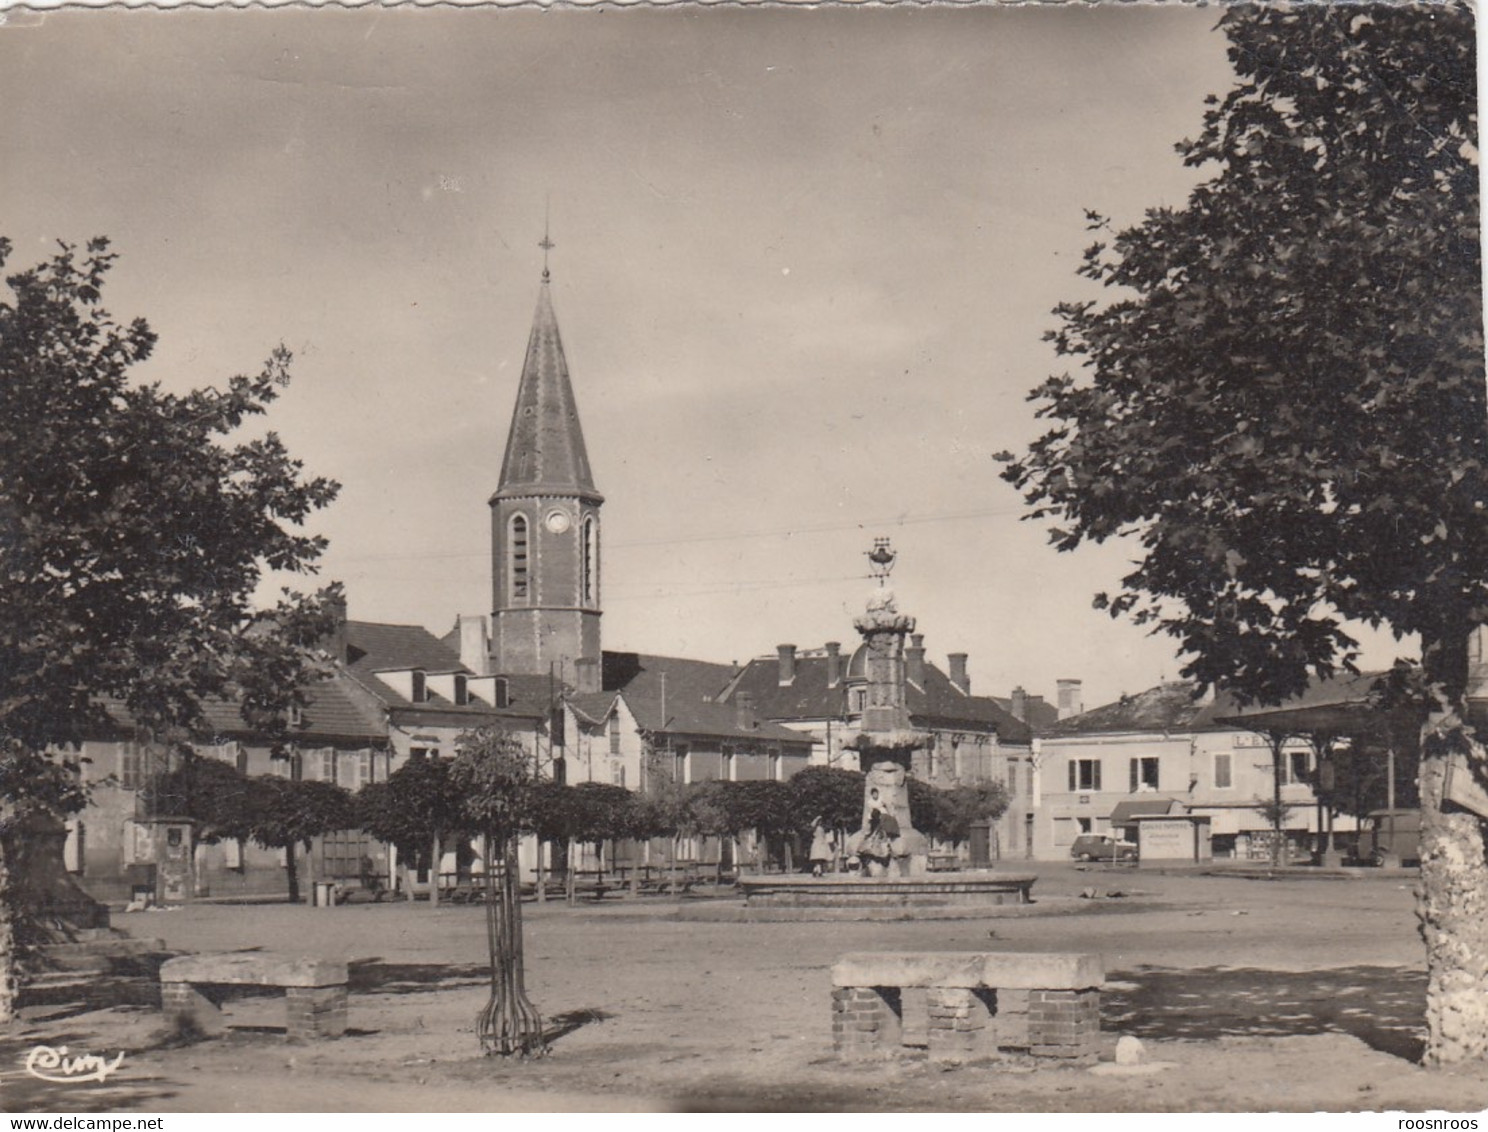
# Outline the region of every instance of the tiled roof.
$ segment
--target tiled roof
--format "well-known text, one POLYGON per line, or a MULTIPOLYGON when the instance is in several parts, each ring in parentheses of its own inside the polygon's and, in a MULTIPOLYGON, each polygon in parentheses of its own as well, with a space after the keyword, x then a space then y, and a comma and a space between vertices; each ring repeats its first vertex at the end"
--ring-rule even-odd
POLYGON ((1387 722, 1387 716, 1371 706, 1370 698, 1375 684, 1386 672, 1367 672, 1358 674, 1342 674, 1326 679, 1313 679, 1303 693, 1277 706, 1254 705, 1241 707, 1229 697, 1220 697, 1206 711, 1205 717, 1220 726, 1236 727, 1261 726, 1268 723, 1301 731, 1314 730, 1343 733, 1373 729, 1387 722))
POLYGON ((810 738, 767 721, 765 714, 756 711, 760 723, 754 728, 739 728, 736 705, 718 702, 717 697, 736 673, 732 666, 679 658, 606 651, 603 655, 603 689, 622 695, 641 728, 651 731, 723 737, 762 739, 808 745, 810 738), (662 714, 663 674, 665 678, 665 719, 662 714))
MULTIPOLYGON (((1042 734, 1059 722, 1059 709, 1041 696, 1028 696, 1025 701, 1025 723, 1034 733, 1042 734)), ((1012 701, 1010 697, 990 697, 1005 711, 1012 715, 1012 701)))
POLYGON ((360 685, 390 709, 415 720, 421 712, 430 724, 450 721, 444 717, 488 718, 493 716, 529 718, 545 714, 549 703, 549 682, 546 676, 507 676, 509 703, 507 710, 476 702, 459 706, 430 688, 427 701, 414 703, 376 675, 380 672, 419 668, 429 673, 471 672, 459 661, 458 654, 421 626, 347 621, 347 668, 360 685))
MULTIPOLYGON (((302 742, 323 742, 344 741, 367 745, 383 745, 387 738, 387 728, 381 711, 352 678, 341 672, 306 687, 307 703, 301 714, 301 726, 291 729, 292 738, 302 742)), ((243 718, 236 702, 213 697, 202 702, 205 738, 254 739, 255 733, 243 718)), ((112 721, 123 730, 132 730, 133 724, 122 702, 110 699, 103 703, 112 721)))
POLYGON ((1195 687, 1185 682, 1169 682, 1057 722, 1043 733, 1049 738, 1106 733, 1167 733, 1225 729, 1213 721, 1212 713, 1203 715, 1205 707, 1195 696, 1195 687))
POLYGON ((430 672, 469 672, 460 662, 457 651, 447 646, 422 626, 356 621, 347 621, 346 628, 348 651, 346 661, 348 668, 359 676, 372 675, 381 670, 421 668, 430 672))
MULTIPOLYGON (((761 718, 777 720, 805 720, 843 717, 847 710, 845 682, 828 686, 829 657, 820 649, 796 653, 793 681, 788 685, 780 685, 778 656, 752 659, 727 691, 729 702, 736 702, 739 692, 749 693, 761 718)), ((1032 739, 1028 726, 1016 719, 993 698, 964 694, 936 665, 925 662, 923 687, 910 682, 906 691, 911 720, 919 726, 952 730, 995 731, 1002 743, 1024 746, 1032 739)), ((860 674, 864 666, 854 657, 843 655, 838 659, 845 673, 843 680, 863 678, 850 676, 853 663, 860 674)))

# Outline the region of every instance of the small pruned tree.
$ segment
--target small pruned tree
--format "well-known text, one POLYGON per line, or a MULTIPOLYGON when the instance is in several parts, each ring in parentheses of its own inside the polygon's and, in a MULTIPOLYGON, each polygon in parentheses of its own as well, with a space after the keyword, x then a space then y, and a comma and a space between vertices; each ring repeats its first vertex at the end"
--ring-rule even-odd
POLYGON ((840 768, 814 766, 805 768, 788 780, 791 824, 795 831, 805 834, 810 832, 815 822, 820 821, 824 828, 836 832, 840 840, 847 832, 858 829, 861 824, 864 794, 864 776, 861 772, 840 768))
POLYGON ((380 840, 394 845, 404 866, 406 898, 414 899, 412 870, 422 858, 429 857, 431 874, 430 906, 438 905, 439 867, 447 840, 469 829, 461 796, 450 780, 450 761, 421 755, 407 760, 382 783, 370 784, 357 793, 356 819, 359 827, 380 840))
POLYGON ((464 800, 464 816, 481 833, 486 864, 485 901, 490 972, 490 999, 477 1017, 477 1033, 485 1055, 540 1055, 548 1052, 540 1015, 526 994, 518 851, 519 835, 532 827, 534 793, 538 785, 532 760, 517 738, 501 728, 489 727, 461 735, 457 755, 450 769, 450 782, 464 800))
POLYGON ((935 790, 933 804, 937 812, 936 825, 940 839, 957 845, 969 840, 973 826, 982 822, 995 822, 1005 813, 1009 803, 1006 789, 1000 782, 973 783, 935 790))
POLYGON ((144 791, 147 813, 186 818, 193 822, 193 835, 196 841, 212 844, 225 839, 243 841, 251 837, 254 809, 254 783, 233 765, 188 751, 181 753, 174 768, 149 780, 144 791))
POLYGON ((356 816, 352 795, 344 788, 328 782, 291 779, 271 776, 249 779, 250 820, 247 832, 250 839, 264 848, 283 849, 286 855, 288 901, 296 904, 300 898, 296 851, 299 846, 310 853, 314 838, 333 832, 354 828, 356 816))

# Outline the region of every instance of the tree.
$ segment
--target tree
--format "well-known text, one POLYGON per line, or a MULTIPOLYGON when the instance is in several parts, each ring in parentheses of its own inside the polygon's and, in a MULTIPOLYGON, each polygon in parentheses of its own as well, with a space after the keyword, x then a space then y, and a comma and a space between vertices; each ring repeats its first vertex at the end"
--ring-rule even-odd
POLYGON ((532 763, 517 738, 496 727, 462 734, 449 779, 463 797, 466 817, 483 835, 483 857, 486 863, 486 912, 492 995, 476 1021, 481 1048, 488 1055, 538 1055, 548 1052, 540 1015, 526 995, 518 854, 519 834, 531 827, 534 792, 537 782, 532 763))
POLYGON ((431 879, 430 896, 431 907, 438 904, 438 871, 447 839, 469 828, 462 797, 451 781, 449 761, 425 756, 411 758, 390 775, 385 784, 372 783, 358 791, 355 813, 356 824, 375 838, 394 845, 405 868, 405 891, 409 900, 414 899, 412 871, 424 857, 430 860, 431 879))
POLYGON ((957 844, 970 840, 972 826, 981 822, 995 822, 1007 810, 1008 800, 1006 790, 1000 783, 986 782, 974 784, 965 784, 935 791, 932 803, 936 811, 937 834, 942 840, 957 844))
POLYGON ((316 837, 353 827, 357 816, 351 792, 332 783, 317 781, 300 781, 272 776, 249 778, 250 815, 248 838, 265 848, 286 850, 287 899, 295 904, 300 900, 296 849, 301 845, 308 854, 316 837))
POLYGON ((253 782, 233 765, 188 751, 180 753, 176 767, 148 782, 145 791, 147 813, 186 818, 193 822, 193 838, 198 842, 213 844, 224 839, 243 841, 251 837, 254 808, 253 782))
MULTIPOLYGON (((143 319, 121 327, 102 306, 102 286, 115 258, 101 238, 81 252, 65 243, 49 261, 7 277, 8 297, 0 302, 0 654, 0 890, 12 891, 5 874, 6 830, 27 813, 62 814, 84 804, 55 752, 98 732, 105 723, 99 697, 116 697, 147 737, 168 742, 200 725, 202 699, 216 695, 237 699, 249 724, 272 735, 283 735, 284 717, 309 675, 311 648, 330 629, 334 588, 308 598, 288 593, 274 609, 256 610, 251 601, 265 569, 313 574, 325 541, 296 529, 339 490, 331 480, 306 477, 274 433, 232 445, 223 442, 247 418, 263 414, 289 379, 289 352, 278 347, 257 374, 180 395, 130 381, 129 370, 149 356, 156 338, 143 319)), ((13 1014, 13 908, 0 899, 0 1022, 13 1014)), ((12 246, 0 238, 0 266, 8 260, 12 246)))
POLYGON ((861 825, 864 793, 864 777, 861 772, 824 766, 811 766, 803 769, 790 779, 792 825, 800 833, 809 833, 818 818, 825 828, 842 833, 856 829, 861 825))
POLYGON ((1220 18, 1237 81, 1225 97, 1211 99, 1200 136, 1177 147, 1187 164, 1210 172, 1181 208, 1152 209, 1140 224, 1107 235, 1087 251, 1080 274, 1112 291, 1109 299, 1062 303, 1050 341, 1086 372, 1050 378, 1032 394, 1052 427, 1003 470, 1038 517, 1057 521, 1050 539, 1061 550, 1129 535, 1142 547, 1137 567, 1096 604, 1178 638, 1186 676, 1231 690, 1244 702, 1278 703, 1318 676, 1353 667, 1357 650, 1348 619, 1421 636, 1425 697, 1421 770, 1423 837, 1419 916, 1428 956, 1428 1064, 1488 1054, 1488 872, 1479 817, 1442 807, 1443 781, 1452 759, 1482 778, 1483 750, 1462 723, 1469 634, 1488 617, 1488 454, 1481 317, 1473 18, 1465 4, 1229 7, 1220 18))

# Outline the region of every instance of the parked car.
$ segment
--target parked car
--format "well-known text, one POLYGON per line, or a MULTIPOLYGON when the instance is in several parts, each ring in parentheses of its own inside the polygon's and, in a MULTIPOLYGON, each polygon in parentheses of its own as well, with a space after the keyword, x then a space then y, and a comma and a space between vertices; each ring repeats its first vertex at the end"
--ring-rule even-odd
POLYGON ((1083 861, 1099 860, 1110 861, 1136 861, 1138 853, 1138 845, 1109 834, 1080 834, 1071 845, 1070 854, 1072 858, 1083 861))

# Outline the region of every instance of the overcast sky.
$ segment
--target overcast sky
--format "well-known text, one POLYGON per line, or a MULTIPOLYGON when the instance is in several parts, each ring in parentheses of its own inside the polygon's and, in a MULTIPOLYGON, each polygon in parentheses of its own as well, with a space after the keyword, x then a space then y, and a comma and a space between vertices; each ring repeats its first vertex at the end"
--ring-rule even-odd
POLYGON ((1061 366, 1041 339, 1055 302, 1088 294, 1076 275, 1087 206, 1130 223, 1147 207, 1182 203, 1197 174, 1181 166, 1172 143, 1198 132, 1205 96, 1229 85, 1212 8, 1035 6, 1023 8, 853 10, 72 12, 0 31, 0 231, 16 243, 12 268, 45 258, 56 240, 108 234, 120 255, 106 303, 118 317, 147 316, 161 342, 139 377, 185 388, 253 369, 279 340, 296 351, 295 377, 270 422, 312 471, 343 482, 341 499, 313 522, 331 541, 324 576, 346 582, 352 617, 450 628, 456 614, 490 612, 489 511, 538 287, 545 208, 551 211, 553 294, 604 512, 604 645, 722 661, 856 637, 851 623, 869 591, 864 551, 882 534, 901 552, 893 582, 934 660, 968 651, 973 690, 1003 696, 1017 683, 1052 697, 1056 677, 1083 677, 1087 707, 1176 675, 1172 645, 1091 609, 1091 594, 1116 583, 1125 555, 1113 547, 1057 555, 1000 478, 992 453, 1024 445, 1040 431, 1025 392, 1061 366))

